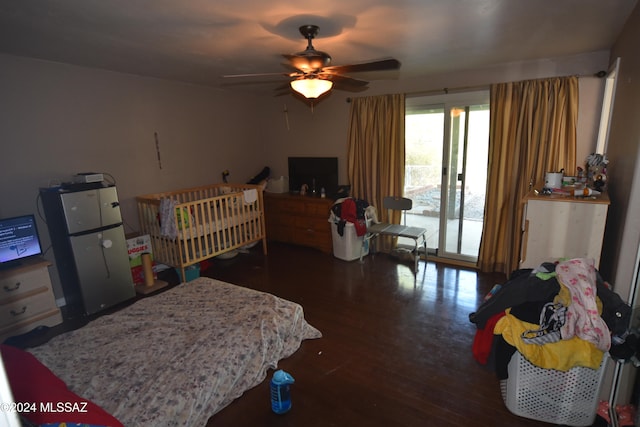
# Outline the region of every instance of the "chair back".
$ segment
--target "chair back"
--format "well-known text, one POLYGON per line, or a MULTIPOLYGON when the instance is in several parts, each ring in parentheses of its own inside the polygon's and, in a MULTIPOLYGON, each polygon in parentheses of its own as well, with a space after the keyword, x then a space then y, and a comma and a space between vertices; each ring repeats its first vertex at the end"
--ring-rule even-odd
POLYGON ((399 210, 403 211, 403 217, 404 225, 406 225, 406 211, 412 209, 412 199, 401 197, 387 196, 383 198, 383 208, 390 210, 399 210))

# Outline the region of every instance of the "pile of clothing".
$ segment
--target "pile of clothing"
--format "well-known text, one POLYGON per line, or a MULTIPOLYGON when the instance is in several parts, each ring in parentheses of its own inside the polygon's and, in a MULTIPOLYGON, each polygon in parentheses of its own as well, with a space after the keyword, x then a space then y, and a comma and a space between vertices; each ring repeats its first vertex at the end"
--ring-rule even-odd
POLYGON ((370 216, 371 211, 373 207, 369 205, 369 203, 364 200, 347 197, 336 200, 331 209, 329 221, 336 224, 338 235, 344 236, 344 229, 347 223, 352 223, 355 228, 356 234, 358 237, 366 235, 367 227, 366 221, 370 216))
POLYGON ((534 269, 516 270, 505 284, 495 286, 475 313, 469 314, 470 321, 476 325, 477 330, 473 345, 473 357, 479 362, 493 368, 500 380, 508 378, 508 364, 515 351, 519 351, 530 363, 541 368, 567 371, 576 366, 582 366, 596 369, 600 366, 604 353, 611 350, 612 345, 623 342, 628 330, 631 316, 631 309, 602 278, 594 266, 593 259, 578 258, 556 263, 545 263, 534 269))

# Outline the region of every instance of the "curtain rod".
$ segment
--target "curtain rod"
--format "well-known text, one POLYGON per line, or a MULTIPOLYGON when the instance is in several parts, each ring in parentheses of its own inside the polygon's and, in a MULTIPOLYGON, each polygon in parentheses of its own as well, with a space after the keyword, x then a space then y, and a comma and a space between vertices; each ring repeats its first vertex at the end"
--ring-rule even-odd
MULTIPOLYGON (((404 92, 405 95, 411 95, 409 96, 418 95, 430 95, 442 93, 447 94, 455 92, 476 90, 489 89, 490 85, 478 85, 476 86, 470 86, 450 88, 435 89, 431 90, 424 91, 408 92, 404 92)), ((351 97, 346 98, 346 102, 349 103, 353 100, 351 97)))
MULTIPOLYGON (((451 93, 478 90, 484 90, 490 88, 491 84, 482 84, 484 85, 465 86, 450 88, 435 89, 431 90, 423 91, 409 92, 405 92, 405 95, 415 96, 424 95, 447 94, 451 93)), ((606 76, 608 72, 602 70, 592 74, 574 75, 579 78, 582 77, 593 77, 602 78, 606 76)), ((349 103, 353 100, 351 97, 346 98, 346 102, 349 103)), ((550 77, 540 78, 541 79, 545 79, 550 77)), ((534 80, 540 80, 538 79, 531 79, 534 80)))
POLYGON ((490 84, 486 84, 482 85, 468 86, 463 86, 452 88, 447 88, 447 87, 440 89, 436 89, 424 91, 408 92, 404 94, 408 95, 430 95, 442 93, 442 94, 446 94, 458 92, 462 92, 478 90, 487 90, 490 88, 490 84))
MULTIPOLYGON (((475 86, 469 86, 450 88, 446 88, 429 90, 425 91, 405 92, 403 94, 413 96, 416 95, 432 95, 441 93, 446 94, 457 92, 477 90, 489 89, 490 85, 479 85, 475 86)), ((351 97, 346 98, 346 102, 349 103, 353 100, 351 97)))

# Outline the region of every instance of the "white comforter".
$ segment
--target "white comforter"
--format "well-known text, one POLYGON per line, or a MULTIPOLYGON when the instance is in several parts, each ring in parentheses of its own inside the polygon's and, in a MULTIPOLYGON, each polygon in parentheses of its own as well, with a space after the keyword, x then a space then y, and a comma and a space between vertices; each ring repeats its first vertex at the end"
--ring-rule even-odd
POLYGON ((126 426, 204 426, 209 417, 265 379, 268 368, 275 368, 279 360, 287 357, 298 349, 303 339, 321 338, 321 333, 306 322, 301 305, 268 294, 207 278, 200 278, 152 297, 143 299, 112 315, 103 316, 80 329, 56 337, 46 344, 29 350, 65 382, 72 391, 98 404, 117 418, 126 426))

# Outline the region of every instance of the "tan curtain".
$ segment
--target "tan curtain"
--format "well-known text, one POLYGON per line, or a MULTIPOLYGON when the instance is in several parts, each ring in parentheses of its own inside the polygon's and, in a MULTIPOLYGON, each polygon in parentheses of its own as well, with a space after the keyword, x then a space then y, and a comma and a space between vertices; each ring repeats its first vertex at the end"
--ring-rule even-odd
POLYGON ((487 190, 483 235, 479 253, 478 266, 483 272, 501 272, 508 274, 518 268, 522 238, 523 198, 532 187, 541 188, 545 173, 564 169, 569 174, 575 174, 576 164, 576 133, 578 109, 578 77, 562 77, 548 79, 498 84, 491 86, 490 139, 487 190))
POLYGON ((402 196, 404 184, 405 146, 404 124, 405 120, 405 94, 400 94, 355 98, 351 102, 348 141, 348 176, 352 189, 352 196, 366 201, 377 208, 379 220, 386 222, 400 223, 400 214, 395 215, 391 218, 387 218, 387 213, 382 207, 382 199, 386 196, 402 196))

